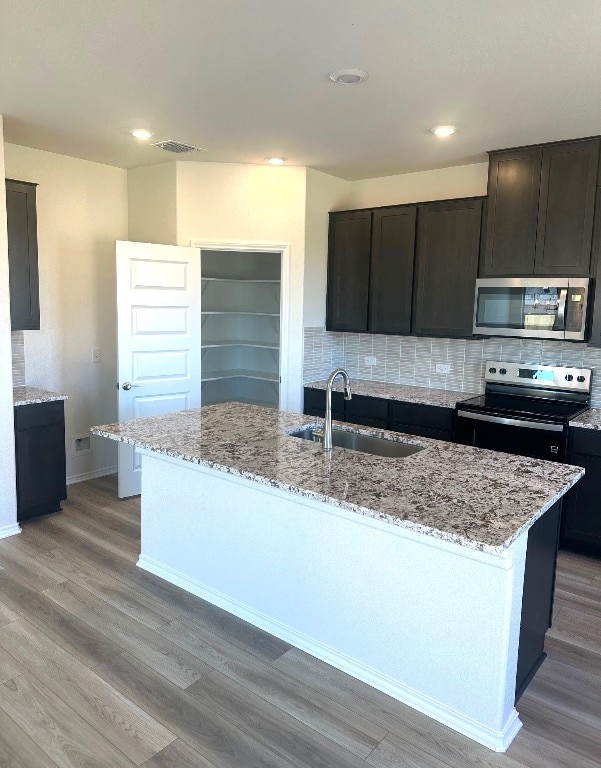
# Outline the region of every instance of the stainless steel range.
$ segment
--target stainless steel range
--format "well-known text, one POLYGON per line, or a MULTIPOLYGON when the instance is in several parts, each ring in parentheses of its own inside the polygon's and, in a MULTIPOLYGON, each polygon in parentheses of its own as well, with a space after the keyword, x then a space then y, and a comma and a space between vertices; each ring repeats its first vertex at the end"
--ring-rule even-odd
POLYGON ((485 394, 458 403, 456 407, 455 441, 463 444, 554 461, 565 461, 569 421, 589 407, 592 371, 587 369, 490 361, 486 363, 485 394))

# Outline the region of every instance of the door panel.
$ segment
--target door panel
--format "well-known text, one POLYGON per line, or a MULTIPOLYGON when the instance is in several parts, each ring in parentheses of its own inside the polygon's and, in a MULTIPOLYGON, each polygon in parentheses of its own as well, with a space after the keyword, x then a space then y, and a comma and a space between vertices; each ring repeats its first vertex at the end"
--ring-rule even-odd
POLYGON ((330 215, 330 223, 328 253, 328 274, 326 328, 332 331, 366 331, 368 322, 369 268, 370 261, 371 211, 363 211, 330 215))
POLYGON ((369 331, 378 333, 409 334, 411 325, 411 313, 415 251, 415 241, 416 205, 398 208, 374 210, 372 237, 372 250, 370 280, 370 296, 369 331))
POLYGON ((481 276, 529 276, 534 270, 538 208, 542 155, 542 149, 535 147, 491 154, 489 164, 488 203, 485 252, 481 267, 481 276))
POLYGON ((417 247, 414 331, 421 335, 452 337, 472 336, 474 295, 478 264, 482 203, 480 199, 453 202, 431 203, 420 206, 418 217, 418 242, 417 247))
POLYGON ((599 155, 599 140, 592 140, 563 145, 544 147, 543 153, 536 253, 536 273, 549 275, 588 276, 590 271, 592 236, 599 155))
MULTIPOLYGON (((200 406, 200 254, 198 249, 192 248, 118 241, 117 246, 118 349, 119 385, 119 421, 154 416, 200 406), (122 384, 131 383, 131 389, 124 390, 122 384)), ((119 497, 140 494, 140 457, 133 447, 119 443, 119 497)))

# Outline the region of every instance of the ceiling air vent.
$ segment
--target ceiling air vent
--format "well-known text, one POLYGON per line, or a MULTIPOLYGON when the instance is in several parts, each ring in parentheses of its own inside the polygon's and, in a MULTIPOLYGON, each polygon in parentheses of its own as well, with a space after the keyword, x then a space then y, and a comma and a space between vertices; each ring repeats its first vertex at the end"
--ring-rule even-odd
POLYGON ((185 153, 207 151, 207 150, 192 145, 186 144, 172 140, 165 140, 151 144, 168 152, 180 154, 185 153))

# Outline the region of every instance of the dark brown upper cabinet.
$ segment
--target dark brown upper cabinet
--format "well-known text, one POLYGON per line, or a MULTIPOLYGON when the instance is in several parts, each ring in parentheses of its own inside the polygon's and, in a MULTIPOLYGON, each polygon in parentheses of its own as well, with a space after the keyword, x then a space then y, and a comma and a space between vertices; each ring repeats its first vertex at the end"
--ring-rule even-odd
POLYGON ((327 297, 326 328, 332 331, 367 331, 368 323, 369 274, 370 268, 372 211, 330 213, 328 252, 327 297))
POLYGON ((330 213, 326 326, 328 330, 400 334, 410 333, 415 245, 416 206, 400 206, 373 210, 330 213))
POLYGON ((375 210, 373 214, 369 304, 368 330, 374 333, 409 334, 411 329, 413 279, 414 275, 416 217, 417 206, 400 207, 375 210))
POLYGON ((12 180, 5 180, 6 198, 11 324, 12 330, 40 329, 38 262, 36 200, 36 185, 12 180))
POLYGON ((483 197, 394 206, 369 210, 330 213, 326 328, 332 331, 348 331, 405 335, 409 334, 464 337, 472 335, 474 292, 480 249, 483 197))
POLYGON ((482 207, 482 198, 466 199, 427 203, 419 206, 413 332, 419 335, 454 337, 472 336, 474 296, 480 246, 482 207))
POLYGON ((534 273, 540 175, 542 160, 542 150, 537 147, 491 154, 489 165, 488 194, 488 208, 485 246, 481 271, 481 276, 526 276, 534 273))
POLYGON ((543 149, 535 265, 535 273, 549 275, 589 276, 591 267, 591 248, 599 158, 599 141, 595 140, 549 146, 543 149))
POLYGON ((490 153, 488 192, 489 201, 486 228, 487 236, 479 273, 482 277, 543 275, 586 276, 591 275, 591 247, 599 158, 599 139, 569 141, 514 150, 504 150, 490 153))

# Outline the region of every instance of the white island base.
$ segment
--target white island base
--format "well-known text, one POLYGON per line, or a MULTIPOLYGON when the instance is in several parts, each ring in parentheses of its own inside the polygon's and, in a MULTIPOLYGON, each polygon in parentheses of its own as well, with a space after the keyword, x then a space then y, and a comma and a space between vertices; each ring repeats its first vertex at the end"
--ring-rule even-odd
POLYGON ((142 535, 139 566, 235 615, 376 688, 491 749, 505 751, 521 727, 514 705, 527 532, 500 554, 491 554, 224 472, 143 450, 142 535))

